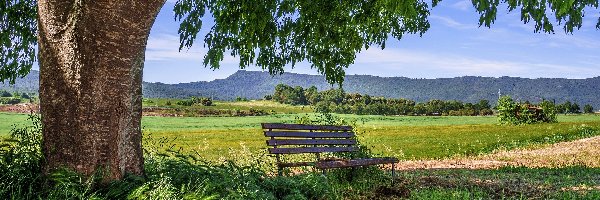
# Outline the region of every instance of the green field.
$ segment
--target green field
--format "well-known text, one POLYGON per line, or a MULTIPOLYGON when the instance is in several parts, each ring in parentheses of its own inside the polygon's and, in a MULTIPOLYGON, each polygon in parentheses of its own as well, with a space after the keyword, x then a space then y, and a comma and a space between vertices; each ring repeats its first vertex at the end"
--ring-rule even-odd
POLYGON ((143 104, 144 107, 152 107, 188 109, 206 109, 229 110, 248 110, 252 109, 261 110, 271 113, 291 114, 294 113, 308 113, 313 112, 312 107, 308 106, 295 106, 284 104, 277 103, 272 101, 259 100, 243 101, 236 102, 224 101, 213 101, 213 105, 209 106, 196 105, 188 106, 177 105, 177 102, 181 99, 144 99, 143 104), (171 103, 168 106, 167 102, 171 103))
MULTIPOLYGON (((376 116, 336 115, 342 118, 355 122, 361 131, 360 140, 376 153, 388 156, 395 156, 404 159, 430 159, 486 153, 502 147, 511 148, 530 144, 551 143, 556 135, 562 136, 583 125, 596 127, 600 126, 600 116, 594 115, 562 115, 558 117, 559 123, 512 126, 497 125, 497 117, 470 117, 438 116, 434 117, 424 116, 376 116)), ((188 152, 195 152, 210 160, 221 159, 233 159, 240 149, 245 149, 252 153, 264 153, 265 145, 260 123, 271 122, 293 123, 298 117, 307 116, 314 118, 315 114, 277 114, 266 116, 231 117, 144 117, 142 123, 144 130, 147 139, 167 138, 178 149, 188 152)), ((6 136, 11 128, 11 124, 23 124, 28 115, 0 113, 0 135, 6 136)))

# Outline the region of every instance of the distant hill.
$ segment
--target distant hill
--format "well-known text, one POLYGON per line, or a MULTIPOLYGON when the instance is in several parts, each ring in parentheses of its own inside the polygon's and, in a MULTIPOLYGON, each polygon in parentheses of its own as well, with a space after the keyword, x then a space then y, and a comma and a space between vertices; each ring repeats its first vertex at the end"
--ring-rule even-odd
MULTIPOLYGON (((347 75, 344 84, 344 89, 348 92, 395 98, 403 98, 410 99, 420 102, 432 99, 453 100, 458 100, 466 102, 475 102, 481 99, 486 99, 496 103, 499 90, 502 95, 510 95, 515 99, 524 101, 529 100, 535 102, 545 99, 554 100, 559 104, 567 100, 578 103, 582 107, 586 104, 591 104, 596 110, 600 109, 600 77, 583 79, 541 78, 535 79, 512 77, 502 77, 498 78, 469 76, 453 78, 425 79, 416 79, 401 77, 382 77, 366 75, 347 75)), ((325 80, 323 76, 289 73, 272 77, 267 72, 247 71, 241 70, 224 79, 219 79, 212 81, 204 81, 188 83, 170 84, 143 82, 143 96, 150 98, 185 98, 191 96, 205 96, 220 100, 230 100, 238 97, 245 97, 249 99, 260 99, 266 95, 274 93, 274 87, 280 83, 307 88, 314 85, 320 90, 332 88, 325 80)), ((39 72, 33 71, 23 79, 18 79, 16 85, 0 84, 0 90, 37 92, 39 72)))
POLYGON ((5 83, 0 82, 0 90, 5 90, 11 92, 11 93, 15 91, 22 92, 31 93, 35 93, 37 94, 39 90, 39 71, 35 70, 31 70, 31 71, 28 75, 23 78, 18 79, 16 80, 14 85, 9 85, 8 81, 3 82, 5 83))
MULTIPOLYGON (((535 102, 545 99, 554 100, 559 104, 567 100, 583 105, 590 104, 596 109, 600 108, 600 77, 583 79, 543 78, 534 79, 513 77, 502 77, 498 78, 469 76, 453 78, 425 79, 417 79, 402 77, 382 77, 366 75, 347 75, 343 87, 348 92, 395 98, 404 98, 414 100, 418 102, 427 101, 431 99, 456 100, 467 102, 474 102, 484 99, 496 102, 499 90, 502 95, 510 95, 515 99, 524 101, 528 100, 535 102)), ((163 98, 170 97, 182 98, 192 96, 206 96, 222 100, 230 100, 239 96, 251 99, 261 99, 265 95, 274 93, 274 87, 280 83, 307 88, 314 85, 320 90, 332 88, 325 80, 323 76, 289 73, 272 77, 267 72, 247 71, 240 70, 227 78, 207 82, 203 81, 198 82, 174 84, 152 83, 144 83, 144 97, 159 97, 163 98)))

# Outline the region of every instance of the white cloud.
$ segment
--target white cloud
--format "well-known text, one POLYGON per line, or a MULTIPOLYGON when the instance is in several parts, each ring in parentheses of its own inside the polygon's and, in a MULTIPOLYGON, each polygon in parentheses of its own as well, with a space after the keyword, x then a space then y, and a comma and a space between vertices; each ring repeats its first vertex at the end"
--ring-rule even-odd
POLYGON ((576 65, 565 65, 549 63, 534 63, 527 61, 511 61, 499 59, 488 59, 472 57, 449 53, 436 53, 398 49, 388 49, 384 50, 370 49, 359 54, 354 65, 348 70, 349 74, 371 74, 381 76, 406 76, 414 78, 432 78, 466 76, 487 76, 491 77, 508 76, 515 76, 533 78, 546 77, 577 78, 587 78, 600 75, 600 64, 596 63, 590 63, 586 66, 576 65), (374 72, 372 69, 378 69, 374 72))
MULTIPOLYGON (((156 36, 152 36, 149 38, 146 50, 146 61, 189 61, 194 62, 201 63, 207 51, 207 48, 201 48, 203 40, 197 40, 194 46, 190 49, 184 48, 181 52, 178 50, 180 44, 178 36, 166 34, 157 34, 156 36)), ((222 64, 226 64, 237 63, 240 59, 230 56, 230 52, 225 52, 223 61, 221 61, 222 64)))
POLYGON ((460 10, 465 11, 466 11, 473 7, 471 1, 467 0, 463 0, 459 1, 449 6, 453 8, 460 10))
POLYGON ((441 22, 444 25, 451 28, 458 29, 471 29, 476 28, 476 26, 468 24, 464 24, 453 19, 449 17, 437 15, 432 15, 428 18, 441 22))

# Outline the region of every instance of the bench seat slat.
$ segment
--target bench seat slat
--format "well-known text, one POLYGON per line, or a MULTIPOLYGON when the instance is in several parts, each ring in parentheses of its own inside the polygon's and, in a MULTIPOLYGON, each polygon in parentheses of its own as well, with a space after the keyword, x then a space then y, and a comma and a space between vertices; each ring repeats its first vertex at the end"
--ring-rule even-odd
POLYGON ((352 127, 350 126, 342 126, 320 125, 312 125, 296 124, 292 124, 270 123, 262 123, 262 128, 265 129, 276 129, 297 130, 312 130, 333 131, 352 131, 352 127))
POLYGON ((349 138, 354 136, 354 132, 299 132, 277 131, 265 131, 265 136, 270 137, 289 137, 310 138, 349 138))
POLYGON ((347 167, 364 166, 371 165, 384 164, 388 164, 395 163, 399 162, 397 158, 386 157, 382 157, 380 158, 365 158, 363 159, 345 160, 320 161, 315 164, 315 167, 319 169, 343 168, 347 167))
POLYGON ((356 140, 352 139, 270 139, 272 140, 267 140, 267 145, 269 146, 290 145, 354 145, 357 143, 356 140))
POLYGON ((301 147, 299 148, 269 148, 269 152, 272 154, 289 154, 308 153, 313 153, 334 152, 351 152, 359 150, 355 147, 301 147))

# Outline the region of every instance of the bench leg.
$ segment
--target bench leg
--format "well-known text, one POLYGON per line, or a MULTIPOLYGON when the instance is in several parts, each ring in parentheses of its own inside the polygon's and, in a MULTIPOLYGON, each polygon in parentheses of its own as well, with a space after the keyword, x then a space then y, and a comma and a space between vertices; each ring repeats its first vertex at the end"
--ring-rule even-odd
POLYGON ((282 167, 278 167, 278 176, 282 176, 282 172, 283 168, 282 167))
POLYGON ((392 179, 391 182, 392 186, 394 186, 395 172, 395 163, 392 163, 392 173, 391 171, 392 175, 392 179))
POLYGON ((356 174, 356 167, 352 167, 351 170, 350 176, 348 180, 350 181, 348 182, 352 182, 353 180, 353 178, 356 174))

